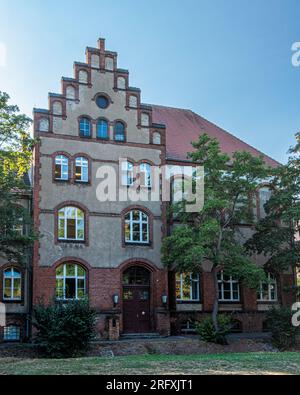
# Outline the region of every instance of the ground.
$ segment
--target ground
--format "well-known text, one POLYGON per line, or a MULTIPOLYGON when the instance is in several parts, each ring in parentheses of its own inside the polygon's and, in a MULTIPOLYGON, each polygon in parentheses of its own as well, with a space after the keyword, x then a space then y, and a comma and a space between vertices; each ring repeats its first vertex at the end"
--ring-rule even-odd
POLYGON ((300 353, 296 352, 275 353, 263 352, 255 353, 234 353, 218 354, 196 355, 135 355, 111 358, 105 357, 94 357, 63 360, 35 359, 0 358, 0 375, 12 374, 17 375, 27 375, 31 374, 38 375, 67 375, 80 374, 84 375, 125 374, 131 375, 148 374, 160 375, 175 374, 189 375, 198 374, 204 375, 229 374, 251 374, 280 375, 284 374, 295 375, 300 373, 300 353))

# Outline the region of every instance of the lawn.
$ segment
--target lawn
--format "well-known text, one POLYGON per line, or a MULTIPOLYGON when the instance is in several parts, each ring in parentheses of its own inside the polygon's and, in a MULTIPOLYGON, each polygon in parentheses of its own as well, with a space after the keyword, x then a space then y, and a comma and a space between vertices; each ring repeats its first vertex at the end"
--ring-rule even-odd
POLYGON ((262 352, 260 353, 247 353, 200 355, 154 355, 132 356, 109 358, 98 357, 94 358, 83 358, 59 360, 41 359, 27 359, 5 358, 0 358, 0 374, 29 375, 29 374, 40 375, 76 375, 80 374, 84 375, 121 374, 135 375, 142 374, 204 374, 208 375, 223 374, 264 374, 268 375, 287 374, 300 374, 300 353, 293 352, 279 353, 270 353, 262 352))

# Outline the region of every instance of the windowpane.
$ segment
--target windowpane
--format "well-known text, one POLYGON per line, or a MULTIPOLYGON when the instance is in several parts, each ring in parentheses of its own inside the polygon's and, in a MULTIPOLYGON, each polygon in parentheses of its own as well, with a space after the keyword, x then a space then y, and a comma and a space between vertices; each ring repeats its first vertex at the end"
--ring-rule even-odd
POLYGON ((56 297, 59 299, 82 299, 85 295, 85 282, 86 274, 85 270, 81 267, 77 265, 72 263, 68 263, 59 267, 56 271, 56 297))
POLYGON ((123 123, 121 122, 116 122, 115 127, 115 140, 118 141, 125 141, 125 127, 123 123))
POLYGON ((80 135, 83 137, 90 137, 91 135, 91 123, 89 119, 85 118, 81 118, 80 123, 80 135))
POLYGON ((76 280, 73 278, 67 278, 66 277, 65 282, 66 290, 65 288, 66 299, 75 299, 76 297, 76 280))
POLYGON ((190 273, 181 274, 177 273, 176 276, 176 290, 177 300, 180 301, 199 301, 199 275, 195 274, 193 275, 190 273))
POLYGON ((67 238, 70 239, 76 239, 76 223, 75 219, 68 219, 67 222, 67 238))
POLYGON ((77 267, 73 264, 67 264, 66 267, 66 276, 75 276, 75 267, 77 267))
POLYGON ((107 139, 109 137, 108 134, 108 122, 105 120, 99 120, 98 123, 98 135, 97 133, 98 138, 103 139, 107 139))

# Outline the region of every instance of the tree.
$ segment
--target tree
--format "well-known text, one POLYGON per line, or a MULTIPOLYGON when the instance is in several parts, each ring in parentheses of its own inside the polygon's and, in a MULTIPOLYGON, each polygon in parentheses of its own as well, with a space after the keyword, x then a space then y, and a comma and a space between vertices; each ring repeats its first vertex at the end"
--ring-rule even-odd
POLYGON ((23 195, 30 192, 29 186, 24 181, 31 164, 32 150, 35 141, 31 138, 28 130, 31 120, 24 115, 19 113, 19 107, 9 104, 9 95, 0 91, 0 254, 10 261, 15 261, 22 264, 26 261, 26 255, 34 237, 30 231, 25 235, 20 232, 20 228, 25 225, 30 226, 31 220, 26 210, 21 206, 18 203, 23 195))
POLYGON ((289 150, 290 156, 286 165, 280 166, 274 170, 272 181, 270 184, 272 191, 271 197, 265 206, 266 216, 256 224, 256 231, 252 238, 248 240, 247 245, 248 250, 252 253, 264 254, 267 258, 266 267, 272 272, 279 273, 290 268, 294 269, 300 266, 300 242, 299 238, 300 224, 300 133, 296 135, 297 141, 296 145, 289 150))
POLYGON ((219 332, 218 321, 219 300, 218 293, 218 270, 223 270, 224 274, 233 276, 251 288, 256 288, 265 278, 264 271, 251 260, 245 248, 243 238, 239 231, 239 225, 244 222, 249 223, 254 222, 253 209, 253 195, 262 181, 266 179, 270 171, 265 164, 262 157, 255 157, 247 152, 235 152, 231 157, 221 152, 218 141, 209 137, 206 133, 199 137, 198 141, 191 143, 195 150, 189 156, 193 162, 204 166, 205 185, 204 206, 200 212, 194 213, 186 213, 181 205, 173 207, 180 222, 179 226, 174 227, 171 235, 165 238, 162 249, 164 264, 179 272, 201 272, 204 262, 210 262, 214 283, 214 304, 212 314, 212 319, 216 332, 219 332))

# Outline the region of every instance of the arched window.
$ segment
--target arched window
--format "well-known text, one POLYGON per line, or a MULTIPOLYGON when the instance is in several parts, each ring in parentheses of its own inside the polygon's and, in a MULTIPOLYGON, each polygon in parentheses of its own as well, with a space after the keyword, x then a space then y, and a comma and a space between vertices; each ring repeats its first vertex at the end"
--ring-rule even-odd
POLYGON ((85 216, 83 211, 76 207, 65 207, 60 209, 58 213, 58 239, 68 241, 84 241, 85 235, 85 231, 84 227, 85 223, 85 216))
POLYGON ((97 137, 100 139, 108 139, 109 137, 109 131, 108 122, 106 120, 102 119, 100 119, 99 121, 98 119, 97 133, 97 137))
POLYGON ((46 118, 42 118, 41 120, 40 118, 39 125, 39 131, 42 132, 48 132, 49 130, 49 120, 46 118))
POLYGON ((66 156, 62 155, 59 155, 55 157, 55 179, 65 181, 69 179, 69 160, 66 156))
POLYGON ((80 136, 83 137, 91 137, 91 122, 88 118, 84 117, 83 116, 80 120, 80 136))
POLYGON ((258 292, 257 299, 258 301, 267 302, 272 302, 277 301, 278 298, 277 293, 278 295, 277 288, 277 282, 276 278, 273 274, 269 273, 267 275, 267 281, 261 282, 260 285, 258 292))
POLYGON ((22 294, 22 290, 21 281, 22 277, 20 271, 14 268, 9 268, 4 271, 3 276, 3 299, 12 301, 17 300, 21 300, 22 294))
POLYGON ((140 185, 143 186, 150 188, 152 184, 151 165, 147 163, 141 163, 140 166, 140 185))
POLYGON ((125 186, 129 186, 133 185, 134 181, 134 166, 131 162, 127 161, 123 161, 121 166, 122 178, 122 185, 125 186))
POLYGON ((57 300, 76 300, 83 299, 86 294, 86 271, 80 266, 76 264, 72 263, 67 263, 60 266, 56 269, 56 296, 57 300))
POLYGON ((125 243, 144 244, 148 244, 150 239, 149 234, 149 219, 148 215, 141 211, 137 210, 133 210, 126 214, 125 219, 125 243))
POLYGON ((226 275, 225 275, 222 270, 218 275, 218 285, 219 297, 219 301, 232 302, 238 302, 240 299, 240 295, 239 282, 231 277, 226 275))
POLYGON ((271 197, 272 191, 271 189, 267 187, 262 187, 264 188, 260 188, 258 194, 259 192, 259 214, 260 218, 264 218, 266 216, 265 205, 269 200, 271 197))
POLYGON ((176 273, 176 295, 177 301, 185 302, 192 301, 199 301, 200 299, 199 275, 200 274, 184 273, 176 273))
POLYGON ((75 161, 75 181, 78 182, 88 182, 89 180, 89 160, 84 157, 77 157, 75 161))
POLYGON ((117 121, 115 124, 115 128, 114 133, 115 141, 125 141, 125 126, 122 121, 117 121))

